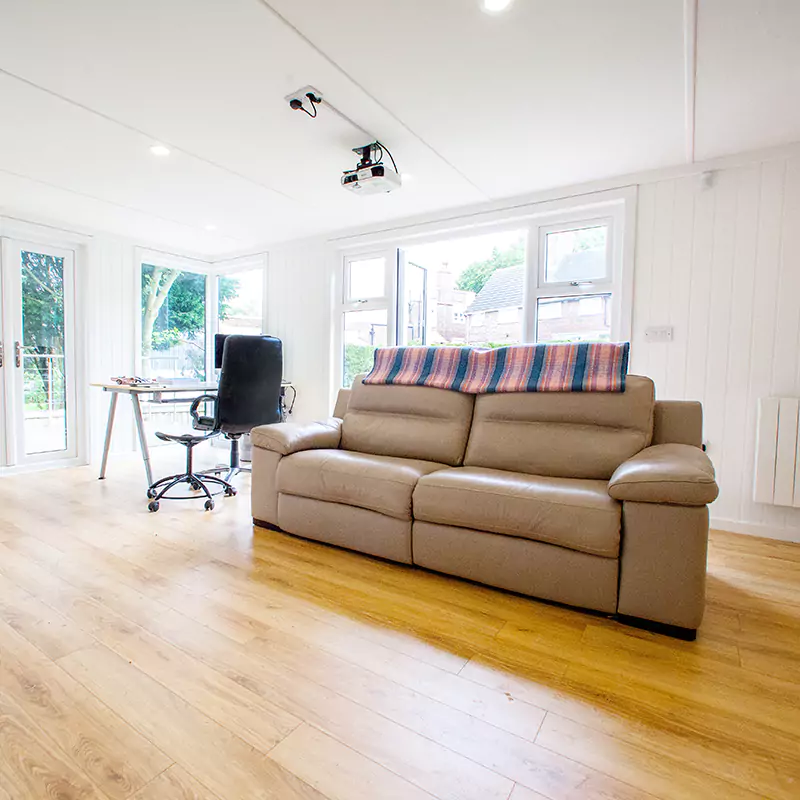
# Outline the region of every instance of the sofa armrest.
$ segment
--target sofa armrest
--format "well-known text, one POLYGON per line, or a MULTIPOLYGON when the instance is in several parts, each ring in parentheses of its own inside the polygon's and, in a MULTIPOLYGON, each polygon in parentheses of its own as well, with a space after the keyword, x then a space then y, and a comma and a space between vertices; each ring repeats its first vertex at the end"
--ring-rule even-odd
POLYGON ((289 455, 298 451, 316 449, 335 449, 339 446, 341 435, 341 420, 336 418, 330 418, 324 421, 309 423, 280 423, 256 427, 251 432, 251 442, 254 447, 268 450, 283 456, 289 455))
POLYGON ((662 444, 646 448, 619 466, 609 481, 608 492, 612 498, 623 501, 691 506, 703 506, 716 499, 718 492, 713 464, 702 450, 694 446, 682 444, 662 444))
POLYGON ((332 416, 339 419, 343 419, 348 406, 352 390, 350 389, 340 389, 337 395, 337 398, 332 416))

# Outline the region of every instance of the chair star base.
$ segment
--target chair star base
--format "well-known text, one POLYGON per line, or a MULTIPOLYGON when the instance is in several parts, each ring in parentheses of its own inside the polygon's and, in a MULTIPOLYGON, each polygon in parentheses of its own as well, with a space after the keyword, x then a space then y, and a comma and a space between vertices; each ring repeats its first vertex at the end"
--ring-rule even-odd
POLYGON ((217 432, 203 436, 197 436, 189 434, 175 435, 157 432, 156 436, 163 441, 180 443, 187 448, 186 472, 161 478, 148 487, 147 496, 150 500, 148 508, 152 513, 159 510, 161 500, 171 500, 194 499, 205 496, 204 508, 208 511, 213 510, 214 506, 213 496, 221 494, 228 496, 233 496, 237 493, 235 487, 226 480, 216 476, 205 473, 196 473, 193 469, 193 448, 198 444, 216 436, 217 432), (203 493, 200 495, 167 495, 170 490, 183 483, 188 484, 193 491, 203 493), (211 492, 210 486, 220 486, 219 491, 211 492))

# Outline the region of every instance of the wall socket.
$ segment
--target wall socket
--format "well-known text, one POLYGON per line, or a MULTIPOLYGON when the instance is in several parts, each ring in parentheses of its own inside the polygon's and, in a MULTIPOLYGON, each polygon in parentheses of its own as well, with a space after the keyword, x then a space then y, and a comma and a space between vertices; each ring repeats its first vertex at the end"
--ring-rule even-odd
POLYGON ((649 343, 663 343, 673 341, 673 326, 652 326, 645 329, 645 340, 649 343))

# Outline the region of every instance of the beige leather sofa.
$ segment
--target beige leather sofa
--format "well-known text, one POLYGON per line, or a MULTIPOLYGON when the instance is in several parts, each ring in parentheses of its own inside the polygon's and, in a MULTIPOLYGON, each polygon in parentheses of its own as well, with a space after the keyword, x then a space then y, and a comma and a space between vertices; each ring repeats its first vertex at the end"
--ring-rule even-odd
POLYGON ((702 410, 698 402, 656 402, 651 379, 628 375, 625 393, 536 393, 472 395, 425 387, 366 385, 358 380, 340 395, 333 419, 306 425, 290 423, 258 427, 253 432, 252 512, 255 523, 403 563, 421 566, 520 593, 662 626, 665 631, 691 639, 703 616, 709 503, 718 496, 713 466, 701 448, 702 410))

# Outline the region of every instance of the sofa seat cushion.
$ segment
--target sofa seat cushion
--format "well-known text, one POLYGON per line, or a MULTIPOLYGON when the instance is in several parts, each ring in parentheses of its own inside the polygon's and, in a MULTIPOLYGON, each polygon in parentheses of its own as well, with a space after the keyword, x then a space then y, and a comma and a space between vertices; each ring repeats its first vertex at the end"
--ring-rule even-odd
POLYGON ((460 527, 540 541, 591 554, 613 558, 619 555, 621 520, 621 505, 607 494, 607 481, 543 477, 486 468, 465 467, 438 471, 421 478, 413 495, 413 513, 416 520, 460 527))
POLYGON ((283 458, 278 466, 277 485, 279 493, 350 505, 378 512, 402 520, 411 520, 411 497, 418 480, 423 476, 443 468, 441 464, 431 462, 331 449, 298 452, 283 458))

